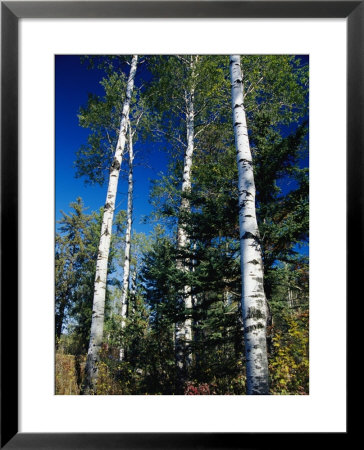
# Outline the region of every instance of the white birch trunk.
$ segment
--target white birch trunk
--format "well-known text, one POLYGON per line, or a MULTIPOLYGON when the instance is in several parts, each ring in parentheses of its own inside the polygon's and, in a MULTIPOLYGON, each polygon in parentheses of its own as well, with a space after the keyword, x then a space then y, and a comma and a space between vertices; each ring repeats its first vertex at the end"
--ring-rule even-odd
POLYGON ((239 214, 241 261, 242 291, 242 313, 244 328, 247 380, 247 395, 269 395, 267 350, 266 341, 266 302, 263 284, 263 268, 259 234, 256 217, 255 202, 255 189, 253 169, 243 97, 243 82, 239 55, 231 55, 230 60, 230 72, 232 88, 232 99, 233 119, 237 156, 239 200, 239 214))
MULTIPOLYGON (((123 273, 123 280, 121 302, 121 327, 125 328, 125 321, 127 317, 128 303, 129 278, 130 274, 130 260, 131 238, 132 217, 133 211, 133 162, 134 158, 133 147, 133 136, 129 120, 129 165, 128 188, 127 215, 127 224, 125 242, 125 255, 123 273)), ((120 362, 125 358, 125 351, 124 347, 121 347, 119 356, 120 362)))
MULTIPOLYGON (((175 330, 176 364, 177 364, 178 376, 182 382, 181 378, 184 378, 186 371, 192 360, 192 356, 188 347, 192 340, 192 317, 186 317, 183 323, 177 323, 175 330)), ((186 94, 186 107, 187 147, 184 160, 182 188, 182 195, 191 189, 191 175, 192 159, 194 148, 194 92, 193 88, 186 94)), ((189 239, 185 230, 183 224, 179 224, 177 232, 177 244, 179 249, 183 250, 187 248, 189 243, 189 239)), ((185 286, 183 295, 184 309, 192 310, 192 298, 190 286, 185 286)), ((190 204, 188 199, 182 198, 180 209, 181 212, 187 211, 188 212, 190 208, 190 204)), ((188 267, 184 261, 180 260, 177 264, 178 268, 183 271, 187 271, 188 267)))
POLYGON ((130 295, 133 296, 135 296, 136 292, 136 283, 137 271, 137 267, 135 267, 132 274, 131 279, 130 295))
POLYGON ((109 182, 103 217, 96 267, 96 271, 94 287, 94 293, 90 339, 85 371, 85 376, 84 385, 82 391, 82 395, 96 394, 98 373, 98 365, 103 335, 104 317, 107 274, 107 270, 110 245, 117 189, 120 169, 124 152, 131 97, 133 90, 138 58, 136 54, 132 58, 131 67, 126 89, 126 95, 123 106, 119 135, 113 161, 110 169, 109 182))

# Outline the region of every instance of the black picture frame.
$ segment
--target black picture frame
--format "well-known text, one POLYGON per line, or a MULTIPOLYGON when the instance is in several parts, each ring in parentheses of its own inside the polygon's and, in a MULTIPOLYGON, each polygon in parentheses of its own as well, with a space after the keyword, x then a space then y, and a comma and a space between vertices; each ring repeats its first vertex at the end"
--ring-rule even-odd
MULTIPOLYGON (((129 449, 150 448, 160 449, 205 448, 256 448, 278 440, 281 448, 292 442, 289 434, 251 433, 31 433, 18 433, 18 326, 17 322, 18 312, 17 293, 18 279, 18 52, 18 22, 20 18, 234 18, 347 18, 347 175, 347 300, 363 290, 359 283, 363 273, 363 240, 364 166, 363 162, 364 142, 364 1, 236 1, 111 1, 75 2, 19 1, 1 1, 1 263, 1 444, 1 448, 12 449, 117 449, 129 449)), ((312 438, 310 432, 302 435, 299 443, 309 443, 312 438)), ((337 433, 336 440, 348 437, 349 427, 347 433, 337 433)), ((315 445, 322 439, 315 433, 315 445)))

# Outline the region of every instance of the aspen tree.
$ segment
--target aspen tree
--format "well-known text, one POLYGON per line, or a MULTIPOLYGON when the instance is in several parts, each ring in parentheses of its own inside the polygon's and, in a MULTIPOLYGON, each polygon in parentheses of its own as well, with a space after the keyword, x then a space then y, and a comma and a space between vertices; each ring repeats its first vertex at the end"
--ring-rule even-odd
POLYGON ((119 136, 110 170, 108 188, 104 210, 99 248, 98 252, 94 288, 94 293, 91 328, 89 345, 85 370, 85 377, 82 390, 82 394, 96 394, 97 390, 98 366, 103 335, 107 270, 108 261, 117 189, 120 170, 124 153, 130 105, 134 84, 134 80, 137 67, 138 55, 133 55, 131 63, 129 76, 126 89, 126 93, 122 111, 119 136))
MULTIPOLYGON (((180 212, 185 213, 190 211, 189 200, 183 196, 191 190, 191 176, 192 160, 194 149, 194 137, 195 133, 194 124, 195 115, 194 106, 194 101, 196 77, 196 65, 198 61, 198 56, 191 55, 187 61, 191 82, 184 94, 185 100, 186 139, 187 145, 184 158, 182 188, 182 198, 180 208, 180 212)), ((176 359, 177 366, 180 378, 185 378, 186 372, 192 361, 192 356, 188 346, 192 341, 192 318, 188 315, 182 323, 177 323, 175 331, 176 359)), ((189 238, 183 224, 179 222, 177 232, 177 245, 179 250, 185 251, 189 244, 189 238)), ((190 312, 192 309, 192 303, 191 286, 185 285, 183 295, 184 308, 190 312)), ((183 271, 188 271, 188 261, 181 260, 177 262, 177 267, 183 271)))
MULTIPOLYGON (((130 265, 131 234, 133 207, 133 163, 134 159, 133 142, 133 134, 129 119, 128 123, 129 133, 129 140, 128 144, 129 150, 129 164, 128 187, 127 216, 127 223, 125 239, 125 252, 123 272, 123 278, 121 302, 121 314, 122 320, 121 324, 122 328, 125 328, 125 321, 127 317, 128 302, 127 302, 129 287, 130 265)), ((125 350, 123 346, 120 350, 119 358, 122 362, 125 356, 125 350)))
POLYGON ((242 287, 242 312, 244 328, 247 381, 247 395, 269 395, 267 346, 266 341, 266 301, 263 283, 263 266, 260 239, 256 216, 255 198, 256 194, 253 170, 253 164, 249 141, 243 94, 243 81, 239 55, 231 55, 230 60, 230 71, 232 95, 233 124, 234 128, 238 174, 239 221, 242 287))

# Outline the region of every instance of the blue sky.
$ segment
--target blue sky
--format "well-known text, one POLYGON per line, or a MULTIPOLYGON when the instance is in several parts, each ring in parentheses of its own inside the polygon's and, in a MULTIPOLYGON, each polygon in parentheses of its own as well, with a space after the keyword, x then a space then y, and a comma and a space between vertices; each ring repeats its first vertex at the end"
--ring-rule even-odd
MULTIPOLYGON (((56 151, 55 163, 56 183, 56 220, 62 217, 60 211, 70 212, 69 203, 75 200, 79 196, 83 198, 85 205, 89 208, 88 212, 99 209, 105 203, 107 184, 103 186, 95 185, 85 185, 83 178, 75 178, 74 162, 76 158, 76 152, 82 144, 86 143, 88 131, 78 125, 78 120, 77 116, 79 107, 87 103, 88 93, 103 95, 103 89, 99 83, 104 73, 97 69, 89 70, 85 65, 81 64, 79 56, 73 55, 56 55, 56 81, 55 85, 56 105, 56 135, 55 139, 56 151)), ((134 172, 134 221, 133 226, 136 231, 148 233, 152 225, 141 223, 142 217, 151 213, 151 206, 148 201, 150 184, 149 180, 157 178, 158 173, 165 170, 167 159, 165 153, 159 151, 156 145, 148 143, 148 145, 136 143, 134 150, 144 154, 145 166, 136 165, 134 172)), ((120 178, 117 200, 118 209, 126 209, 127 195, 127 183, 125 179, 120 178)))
MULTIPOLYGON (((61 218, 60 210, 70 212, 69 203, 74 201, 78 196, 82 197, 85 205, 89 208, 88 212, 97 210, 104 205, 107 191, 107 181, 103 186, 95 185, 85 185, 83 178, 75 178, 74 162, 76 158, 76 151, 87 141, 88 131, 78 125, 78 120, 77 116, 80 106, 86 105, 89 93, 102 96, 104 92, 99 82, 103 76, 103 72, 97 69, 89 70, 86 64, 81 64, 79 55, 57 55, 55 63, 56 81, 55 85, 56 105, 56 134, 55 138, 56 152, 55 162, 56 186, 56 220, 61 218)), ((143 217, 148 215, 152 210, 149 200, 150 180, 156 179, 161 171, 166 171, 167 155, 155 144, 149 142, 145 144, 135 143, 135 150, 144 155, 144 161, 148 164, 136 165, 134 172, 134 218, 133 227, 135 231, 149 233, 153 225, 143 222, 143 217)), ((126 209, 127 197, 127 179, 120 178, 116 205, 118 209, 126 209)), ((295 187, 282 182, 283 193, 295 187)), ((305 246, 300 252, 307 254, 309 249, 305 246)), ((302 166, 308 165, 308 160, 304 160, 302 166)), ((136 83, 138 85, 138 73, 136 83)))

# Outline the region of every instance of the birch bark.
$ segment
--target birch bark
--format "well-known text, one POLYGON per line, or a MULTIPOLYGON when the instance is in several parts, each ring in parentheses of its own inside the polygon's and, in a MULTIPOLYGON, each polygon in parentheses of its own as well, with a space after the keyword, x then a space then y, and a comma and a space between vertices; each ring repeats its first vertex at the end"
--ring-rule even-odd
POLYGON ((134 80, 136 72, 138 56, 133 54, 126 90, 126 94, 122 111, 119 135, 113 161, 110 168, 109 182, 102 224, 100 241, 98 251, 94 288, 94 292, 90 338, 85 370, 85 377, 83 387, 81 394, 86 395, 96 394, 98 373, 98 365, 103 335, 104 317, 107 274, 107 268, 113 221, 118 181, 126 141, 127 123, 129 115, 130 103, 134 85, 134 80))
MULTIPOLYGON (((133 144, 133 135, 130 124, 128 120, 129 132, 129 164, 128 187, 127 216, 127 224, 125 242, 125 255, 123 273, 123 280, 121 302, 121 324, 122 330, 125 326, 125 319, 127 318, 128 306, 128 300, 127 302, 129 286, 130 266, 131 233, 133 206, 133 163, 134 159, 133 144)), ((124 347, 121 347, 119 356, 120 362, 125 358, 125 351, 124 347)))
POLYGON ((250 148, 243 96, 243 81, 239 55, 230 55, 230 73, 232 89, 232 107, 238 170, 239 208, 242 290, 242 313, 244 328, 247 380, 247 395, 269 395, 267 350, 266 343, 266 302, 263 284, 263 268, 259 232, 256 219, 255 200, 255 188, 252 158, 250 148))
MULTIPOLYGON (((191 89, 185 93, 186 105, 186 130, 187 146, 184 161, 182 188, 182 198, 180 208, 181 213, 190 211, 190 204, 188 199, 183 196, 184 193, 188 192, 191 188, 191 175, 192 159, 194 148, 194 89, 193 80, 195 76, 195 65, 197 61, 197 57, 191 56, 190 66, 192 81, 191 89)), ((189 346, 192 340, 192 319, 189 315, 182 323, 176 323, 175 334, 175 340, 176 360, 179 382, 183 383, 188 368, 192 361, 192 355, 189 346)), ((177 243, 178 249, 183 250, 187 248, 189 244, 189 238, 181 222, 177 231, 177 243)), ((192 307, 192 298, 190 286, 184 286, 183 299, 185 309, 191 311, 192 307)), ((188 264, 182 259, 177 262, 177 267, 183 271, 188 271, 188 264)))

